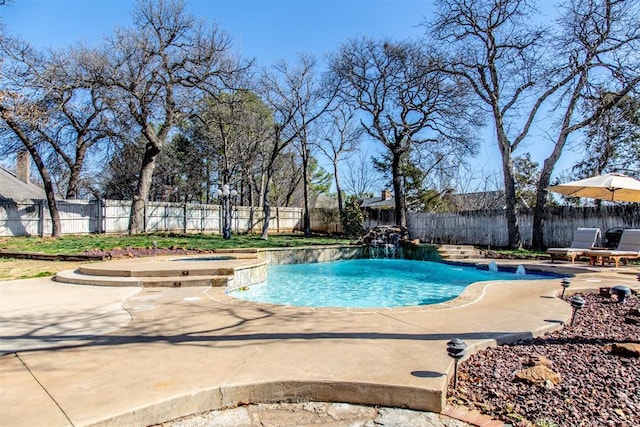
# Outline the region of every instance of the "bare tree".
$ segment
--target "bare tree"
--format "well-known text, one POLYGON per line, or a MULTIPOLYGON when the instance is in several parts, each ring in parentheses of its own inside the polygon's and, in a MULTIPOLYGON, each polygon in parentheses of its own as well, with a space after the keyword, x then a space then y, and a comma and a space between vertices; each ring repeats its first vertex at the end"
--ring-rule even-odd
MULTIPOLYGON (((608 172, 620 172, 640 178, 640 97, 634 96, 627 96, 610 111, 605 112, 586 128, 584 143, 578 146, 580 150, 583 150, 590 155, 573 165, 574 179, 580 179, 608 172)), ((598 108, 611 94, 604 93, 594 101, 589 109, 598 108)))
POLYGON ((267 129, 271 131, 271 119, 269 110, 254 93, 247 90, 243 89, 224 92, 214 97, 210 97, 201 102, 191 121, 190 139, 210 164, 215 164, 218 176, 219 185, 229 184, 236 189, 240 190, 240 197, 244 197, 243 184, 249 183, 248 198, 252 198, 253 184, 250 178, 256 157, 256 153, 259 149, 258 145, 266 139, 267 129))
MULTIPOLYGON (((506 205, 509 247, 521 246, 521 237, 516 215, 516 190, 512 155, 529 134, 536 120, 551 109, 561 122, 557 127, 558 136, 552 153, 543 165, 538 186, 535 210, 533 245, 537 247, 541 245, 543 211, 546 187, 569 134, 581 127, 586 120, 575 120, 574 115, 579 100, 586 89, 599 58, 610 55, 620 61, 616 65, 614 60, 608 74, 616 80, 624 62, 631 58, 628 41, 636 35, 630 34, 611 33, 614 16, 621 16, 614 9, 626 9, 633 1, 574 1, 567 8, 565 33, 560 35, 546 27, 532 25, 536 22, 534 9, 530 0, 450 0, 438 2, 437 16, 430 28, 441 46, 451 54, 450 72, 466 79, 492 118, 498 146, 501 156, 506 205), (616 43, 616 36, 623 37, 616 43)), ((633 15, 627 11, 619 24, 633 26, 633 15)))
POLYGON ((461 147, 469 145, 472 139, 466 132, 471 119, 465 108, 470 105, 459 101, 465 94, 465 88, 454 78, 450 78, 440 71, 441 65, 439 59, 417 42, 400 42, 362 38, 352 40, 343 45, 338 54, 332 58, 331 69, 337 80, 336 84, 343 100, 357 107, 365 116, 361 123, 368 135, 383 144, 389 152, 395 201, 395 217, 398 225, 406 226, 406 206, 403 182, 403 167, 412 146, 428 143, 437 143, 442 137, 457 141, 461 147))
POLYGON ((544 209, 548 199, 546 189, 549 185, 554 168, 571 134, 584 129, 617 106, 624 102, 628 94, 640 87, 640 27, 638 17, 640 13, 640 2, 632 0, 571 0, 562 10, 560 22, 562 33, 558 39, 559 50, 568 53, 568 60, 565 67, 572 78, 565 87, 557 111, 560 117, 560 123, 557 129, 552 152, 543 163, 538 182, 534 210, 532 245, 536 250, 545 248, 543 239, 544 209), (593 111, 579 106, 599 97, 599 104, 593 111), (599 96, 604 92, 609 92, 608 96, 599 96))
POLYGON ((48 120, 47 93, 39 86, 37 76, 33 72, 32 65, 41 63, 45 60, 27 44, 17 39, 5 35, 0 40, 0 48, 2 60, 0 64, 0 125, 0 135, 13 147, 17 150, 21 146, 27 149, 40 174, 45 191, 49 211, 52 221, 52 237, 58 237, 61 233, 61 227, 60 216, 56 201, 54 183, 41 153, 42 140, 36 130, 45 125, 48 120))
POLYGON ((509 247, 518 247, 522 243, 516 213, 515 181, 513 175, 512 153, 516 150, 528 133, 536 113, 544 100, 560 88, 565 82, 557 83, 534 103, 528 118, 520 128, 516 128, 522 110, 521 103, 529 101, 530 93, 539 81, 545 78, 544 71, 538 66, 541 54, 538 49, 545 43, 543 30, 531 26, 531 7, 528 0, 453 0, 449 2, 439 1, 437 17, 431 28, 445 49, 449 49, 452 56, 451 71, 467 80, 476 94, 493 118, 498 145, 501 155, 504 186, 506 198, 506 210, 509 247))
POLYGON ((310 208, 310 188, 311 184, 310 167, 313 151, 317 146, 317 122, 328 110, 335 96, 335 92, 330 91, 328 86, 323 88, 322 84, 317 75, 317 59, 309 55, 300 55, 299 60, 299 68, 306 70, 295 91, 292 92, 295 107, 295 112, 293 116, 292 125, 297 136, 294 140, 294 146, 297 150, 302 161, 304 210, 303 215, 303 230, 306 237, 311 236, 310 208))
POLYGON ((341 183, 339 167, 341 160, 346 160, 350 158, 358 148, 364 131, 363 127, 359 125, 356 116, 356 109, 346 104, 341 103, 328 117, 323 126, 325 133, 321 140, 325 142, 318 144, 318 148, 332 164, 334 180, 337 194, 339 211, 342 215, 343 209, 343 189, 341 183))
POLYGON ((109 88, 113 105, 121 116, 136 126, 146 141, 144 154, 141 163, 136 194, 133 201, 130 219, 129 233, 137 233, 144 231, 143 216, 157 157, 181 119, 189 115, 196 101, 207 95, 216 95, 230 77, 244 68, 231 54, 231 39, 216 27, 206 27, 185 13, 183 1, 156 0, 139 0, 133 15, 133 27, 129 29, 120 29, 108 40, 98 71, 102 84, 109 88))
POLYGON ((344 188, 347 193, 362 198, 374 192, 374 190, 379 191, 381 186, 381 177, 373 171, 372 160, 370 154, 366 151, 359 151, 356 158, 352 158, 345 170, 344 176, 345 176, 344 188))
MULTIPOLYGON (((307 151, 310 126, 323 115, 330 104, 330 100, 320 101, 318 90, 315 81, 316 62, 314 58, 302 55, 293 68, 285 61, 279 61, 269 70, 265 70, 260 79, 261 93, 266 104, 271 108, 274 119, 274 129, 270 136, 272 142, 269 146, 271 151, 266 159, 263 199, 264 223, 261 238, 267 240, 270 217, 270 187, 279 155, 297 141, 307 157, 307 162, 310 155, 307 151)), ((306 202, 305 215, 305 230, 310 230, 310 220, 308 216, 308 202, 306 202)), ((308 186, 308 178, 303 180, 308 186)), ((303 173, 306 168, 303 163, 303 173)))
POLYGON ((82 48, 72 48, 65 51, 56 51, 50 52, 44 65, 44 72, 39 76, 43 84, 42 90, 48 91, 48 101, 53 108, 49 111, 49 119, 46 125, 37 129, 40 136, 52 150, 51 158, 54 162, 59 159, 64 166, 66 178, 64 189, 65 198, 70 199, 77 198, 82 174, 85 167, 85 161, 91 150, 98 145, 107 142, 112 142, 120 137, 119 133, 107 102, 103 88, 91 82, 91 77, 87 75, 94 57, 94 51, 82 48))

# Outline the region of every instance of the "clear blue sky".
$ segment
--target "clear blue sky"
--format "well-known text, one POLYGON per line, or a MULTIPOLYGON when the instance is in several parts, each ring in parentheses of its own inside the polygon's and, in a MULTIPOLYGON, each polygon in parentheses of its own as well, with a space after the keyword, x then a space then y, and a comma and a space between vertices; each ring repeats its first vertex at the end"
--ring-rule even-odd
MULTIPOLYGON (((388 37, 399 39, 418 37, 424 34, 425 28, 419 24, 431 17, 431 2, 423 0, 186 0, 186 10, 197 18, 216 23, 232 37, 236 48, 244 57, 255 58, 258 66, 269 66, 276 60, 283 58, 292 59, 299 53, 310 53, 320 57, 337 49, 340 44, 355 36, 388 37)), ((104 36, 110 33, 114 27, 131 25, 131 14, 134 4, 134 0, 9 0, 7 5, 0 7, 0 14, 8 32, 22 37, 39 48, 63 47, 81 42, 90 45, 99 44, 104 36)), ((476 171, 486 174, 501 170, 498 151, 491 126, 481 131, 485 140, 481 145, 479 155, 475 162, 476 171)), ((541 158, 532 153, 533 160, 542 161, 549 152, 545 152, 541 158)), ((370 154, 380 148, 375 145, 369 149, 370 154)))
MULTIPOLYGON (((232 36, 236 46, 245 57, 256 57, 259 66, 271 65, 275 59, 294 57, 299 52, 313 53, 320 56, 337 48, 339 44, 354 36, 362 35, 401 38, 417 36, 424 33, 424 27, 419 26, 423 19, 431 13, 430 1, 417 0, 186 0, 187 11, 196 17, 217 24, 232 36)), ((9 0, 8 4, 0 9, 7 31, 21 36, 38 47, 63 47, 81 41, 90 45, 97 43, 116 26, 130 26, 134 0, 9 0)))

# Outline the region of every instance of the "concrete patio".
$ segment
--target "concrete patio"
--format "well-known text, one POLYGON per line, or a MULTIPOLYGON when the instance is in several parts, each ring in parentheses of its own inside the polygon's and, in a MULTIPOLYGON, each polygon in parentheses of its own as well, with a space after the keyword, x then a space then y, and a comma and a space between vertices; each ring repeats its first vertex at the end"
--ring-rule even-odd
MULTIPOLYGON (((226 295, 223 287, 198 286, 184 287, 94 286, 59 283, 47 278, 0 282, 1 336, 0 355, 0 425, 20 426, 150 425, 190 414, 252 402, 301 401, 332 401, 409 408, 440 413, 445 404, 446 387, 454 365, 446 353, 446 342, 457 336, 476 349, 500 342, 535 336, 559 327, 571 317, 571 308, 556 296, 561 290, 558 279, 510 282, 485 282, 472 285, 455 301, 433 306, 387 309, 316 309, 263 305, 237 300, 226 295)), ((529 269, 539 268, 554 272, 574 274, 570 292, 620 284, 638 288, 637 267, 612 268, 558 263, 517 261, 529 269)))

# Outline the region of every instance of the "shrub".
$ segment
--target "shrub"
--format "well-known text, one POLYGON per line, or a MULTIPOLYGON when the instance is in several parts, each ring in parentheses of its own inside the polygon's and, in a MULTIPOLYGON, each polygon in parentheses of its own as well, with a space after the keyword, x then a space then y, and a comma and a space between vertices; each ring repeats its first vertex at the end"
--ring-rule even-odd
POLYGON ((360 206, 360 201, 357 196, 351 195, 346 198, 344 208, 341 217, 341 221, 345 233, 348 238, 352 240, 356 240, 364 236, 365 232, 363 225, 365 218, 365 211, 360 206))

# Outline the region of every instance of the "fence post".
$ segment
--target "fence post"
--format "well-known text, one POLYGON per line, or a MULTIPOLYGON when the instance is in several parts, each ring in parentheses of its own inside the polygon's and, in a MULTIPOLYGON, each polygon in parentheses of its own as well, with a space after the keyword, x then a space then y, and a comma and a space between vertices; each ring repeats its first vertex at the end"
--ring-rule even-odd
POLYGON ((249 232, 252 236, 254 232, 254 208, 255 207, 251 206, 249 208, 249 232))
POLYGON ((219 206, 219 216, 218 227, 218 231, 221 235, 224 232, 223 227, 223 207, 221 203, 219 206))
POLYGON ((163 207, 163 222, 164 226, 163 227, 165 232, 167 232, 169 228, 168 219, 168 213, 169 209, 167 208, 170 207, 166 204, 164 204, 163 207))
POLYGON ((188 206, 187 202, 185 202, 184 207, 183 227, 183 231, 186 235, 188 227, 187 221, 188 219, 188 206))
POLYGON ((102 211, 103 207, 102 206, 102 201, 101 199, 97 199, 95 200, 96 212, 96 221, 95 232, 99 234, 102 233, 104 228, 102 222, 102 216, 103 218, 102 211))
POLYGON ((44 200, 40 200, 38 201, 39 213, 39 233, 40 237, 44 237, 45 233, 45 212, 44 205, 45 201, 44 200))

